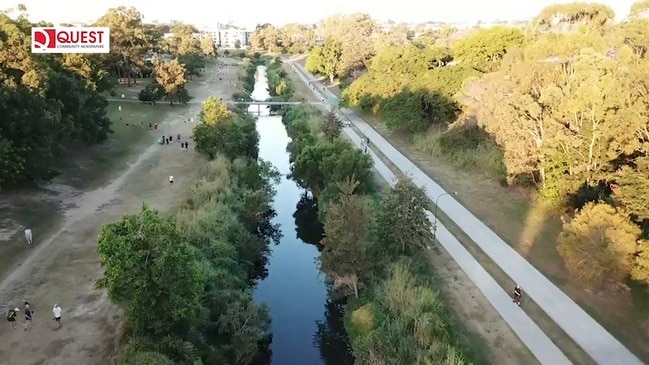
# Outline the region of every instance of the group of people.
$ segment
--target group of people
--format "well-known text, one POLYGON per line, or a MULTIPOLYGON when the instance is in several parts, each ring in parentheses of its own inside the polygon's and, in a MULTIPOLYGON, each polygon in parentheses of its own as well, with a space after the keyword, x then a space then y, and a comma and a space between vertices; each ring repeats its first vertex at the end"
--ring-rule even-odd
MULTIPOLYGON (((169 136, 164 135, 161 137, 160 144, 162 145, 166 144, 170 144, 173 140, 173 135, 169 135, 169 136)), ((182 149, 188 150, 188 145, 189 145, 187 141, 181 141, 181 136, 182 135, 178 134, 176 140, 178 142, 180 142, 180 145, 182 149)))
MULTIPOLYGON (((25 331, 30 331, 32 327, 32 321, 34 312, 30 305, 29 301, 24 301, 24 319, 25 321, 23 325, 25 331)), ((8 309, 6 318, 12 330, 16 329, 18 325, 17 317, 20 310, 19 308, 8 309)), ((53 315, 53 319, 56 323, 57 329, 61 327, 62 309, 58 304, 54 304, 52 311, 53 315)))

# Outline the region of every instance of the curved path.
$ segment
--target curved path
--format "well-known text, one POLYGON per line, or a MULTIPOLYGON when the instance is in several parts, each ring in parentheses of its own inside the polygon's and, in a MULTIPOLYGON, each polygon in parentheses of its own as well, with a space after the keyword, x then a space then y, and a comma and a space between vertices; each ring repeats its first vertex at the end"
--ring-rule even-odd
MULTIPOLYGON (((439 208, 451 219, 509 276, 523 287, 528 295, 596 362, 603 365, 639 365, 643 364, 640 360, 573 301, 475 216, 450 195, 439 202, 439 208)), ((464 255, 450 242, 456 239, 438 223, 437 238, 479 288, 505 320, 540 361, 545 364, 569 363, 562 353, 564 361, 559 361, 559 355, 546 357, 558 350, 545 335, 541 336, 529 324, 520 325, 529 322, 535 328, 541 331, 522 310, 512 310, 509 296, 482 268, 468 252, 464 255), (512 318, 512 313, 522 313, 526 319, 512 318), (503 302, 500 294, 507 295, 507 300, 503 302), (484 273, 477 274, 476 270, 484 273)), ((416 184, 424 188, 428 197, 433 201, 442 194, 446 193, 443 189, 395 148, 370 126, 350 109, 341 109, 341 113, 345 116, 369 138, 372 144, 406 175, 411 177, 416 184)), ((303 81, 311 86, 311 90, 325 96, 330 105, 337 106, 340 99, 318 81, 299 64, 289 61, 303 81)), ((345 128, 345 132, 356 142, 357 134, 349 128, 345 128)), ((372 155, 378 170, 382 162, 377 162, 377 156, 372 155)))

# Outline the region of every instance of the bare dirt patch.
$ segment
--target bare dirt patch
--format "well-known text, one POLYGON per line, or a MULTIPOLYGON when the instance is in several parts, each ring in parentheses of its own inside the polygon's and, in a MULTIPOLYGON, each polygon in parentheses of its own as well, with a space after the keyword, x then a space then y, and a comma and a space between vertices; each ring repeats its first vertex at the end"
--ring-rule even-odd
MULTIPOLYGON (((192 104, 185 107, 177 107, 159 119, 160 133, 173 134, 175 142, 163 146, 151 141, 158 138, 151 136, 147 145, 127 158, 130 167, 113 176, 109 183, 84 191, 71 190, 70 195, 51 195, 48 201, 59 202, 58 209, 61 213, 58 225, 44 216, 43 232, 50 230, 52 234, 35 231, 36 243, 25 253, 13 254, 17 248, 2 255, 20 266, 5 271, 0 286, 0 302, 4 313, 10 307, 21 307, 24 300, 31 302, 35 312, 32 331, 25 332, 20 328, 13 331, 6 325, 0 326, 0 352, 4 364, 85 364, 110 364, 115 353, 115 337, 120 318, 119 309, 110 303, 104 292, 94 289, 94 282, 101 274, 96 247, 96 241, 101 225, 119 218, 123 214, 137 212, 143 203, 165 212, 181 203, 184 190, 193 179, 199 157, 193 150, 191 140, 189 151, 183 151, 175 140, 178 133, 184 140, 188 140, 193 124, 186 121, 191 117, 196 118, 201 104, 192 104), (53 304, 60 304, 63 309, 63 327, 55 332, 51 311, 53 304), (168 175, 175 175, 174 185, 168 183, 168 175)), ((238 71, 237 67, 209 68, 197 87, 191 92, 197 102, 211 95, 226 98, 233 93, 238 71)), ((5 220, 14 221, 18 193, 2 197, 3 211, 9 211, 5 220)), ((2 240, 1 247, 15 247, 2 240)), ((60 192, 67 190, 59 185, 60 192)))
MULTIPOLYGON (((505 322, 473 283, 446 252, 442 249, 430 254, 431 263, 442 279, 440 290, 444 293, 447 303, 464 329, 464 334, 470 341, 471 346, 481 353, 487 353, 493 364, 533 364, 537 363, 534 357, 505 322)), ((299 97, 304 98, 309 101, 318 101, 309 88, 300 78, 292 67, 285 64, 284 68, 292 82, 299 97)))

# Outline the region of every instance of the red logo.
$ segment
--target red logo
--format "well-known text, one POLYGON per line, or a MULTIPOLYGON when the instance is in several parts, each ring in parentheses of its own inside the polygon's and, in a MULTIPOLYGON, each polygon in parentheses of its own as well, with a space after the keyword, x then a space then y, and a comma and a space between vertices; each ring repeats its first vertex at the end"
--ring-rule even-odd
POLYGON ((34 30, 33 39, 33 44, 34 48, 40 49, 47 48, 56 48, 56 29, 49 28, 51 29, 44 29, 34 30))
POLYGON ((32 52, 45 53, 109 53, 110 29, 106 27, 58 27, 54 28, 36 27, 32 27, 32 52))

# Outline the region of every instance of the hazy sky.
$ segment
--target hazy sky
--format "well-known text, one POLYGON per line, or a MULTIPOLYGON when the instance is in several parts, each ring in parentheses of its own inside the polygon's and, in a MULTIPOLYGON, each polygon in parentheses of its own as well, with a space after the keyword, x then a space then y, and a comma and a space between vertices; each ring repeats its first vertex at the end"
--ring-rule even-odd
MULTIPOLYGON (((281 0, 184 0, 180 1, 152 0, 84 0, 17 0, 14 4, 25 3, 32 21, 45 20, 57 23, 69 21, 92 21, 99 17, 109 8, 123 5, 136 7, 145 17, 146 21, 158 20, 162 21, 177 20, 201 26, 208 26, 215 23, 231 21, 242 26, 253 26, 258 23, 268 22, 279 25, 291 22, 312 23, 335 13, 366 12, 378 19, 384 20, 391 19, 398 22, 422 22, 426 21, 467 22, 502 20, 522 20, 531 18, 548 4, 570 2, 558 0, 501 0, 497 1, 475 0, 398 0, 394 1, 378 0, 321 0, 317 1, 281 0)), ((599 0, 615 9, 618 19, 625 17, 631 5, 636 0, 599 0)), ((3 10, 9 6, 2 5, 3 10)), ((11 2, 3 1, 6 5, 11 2)))

